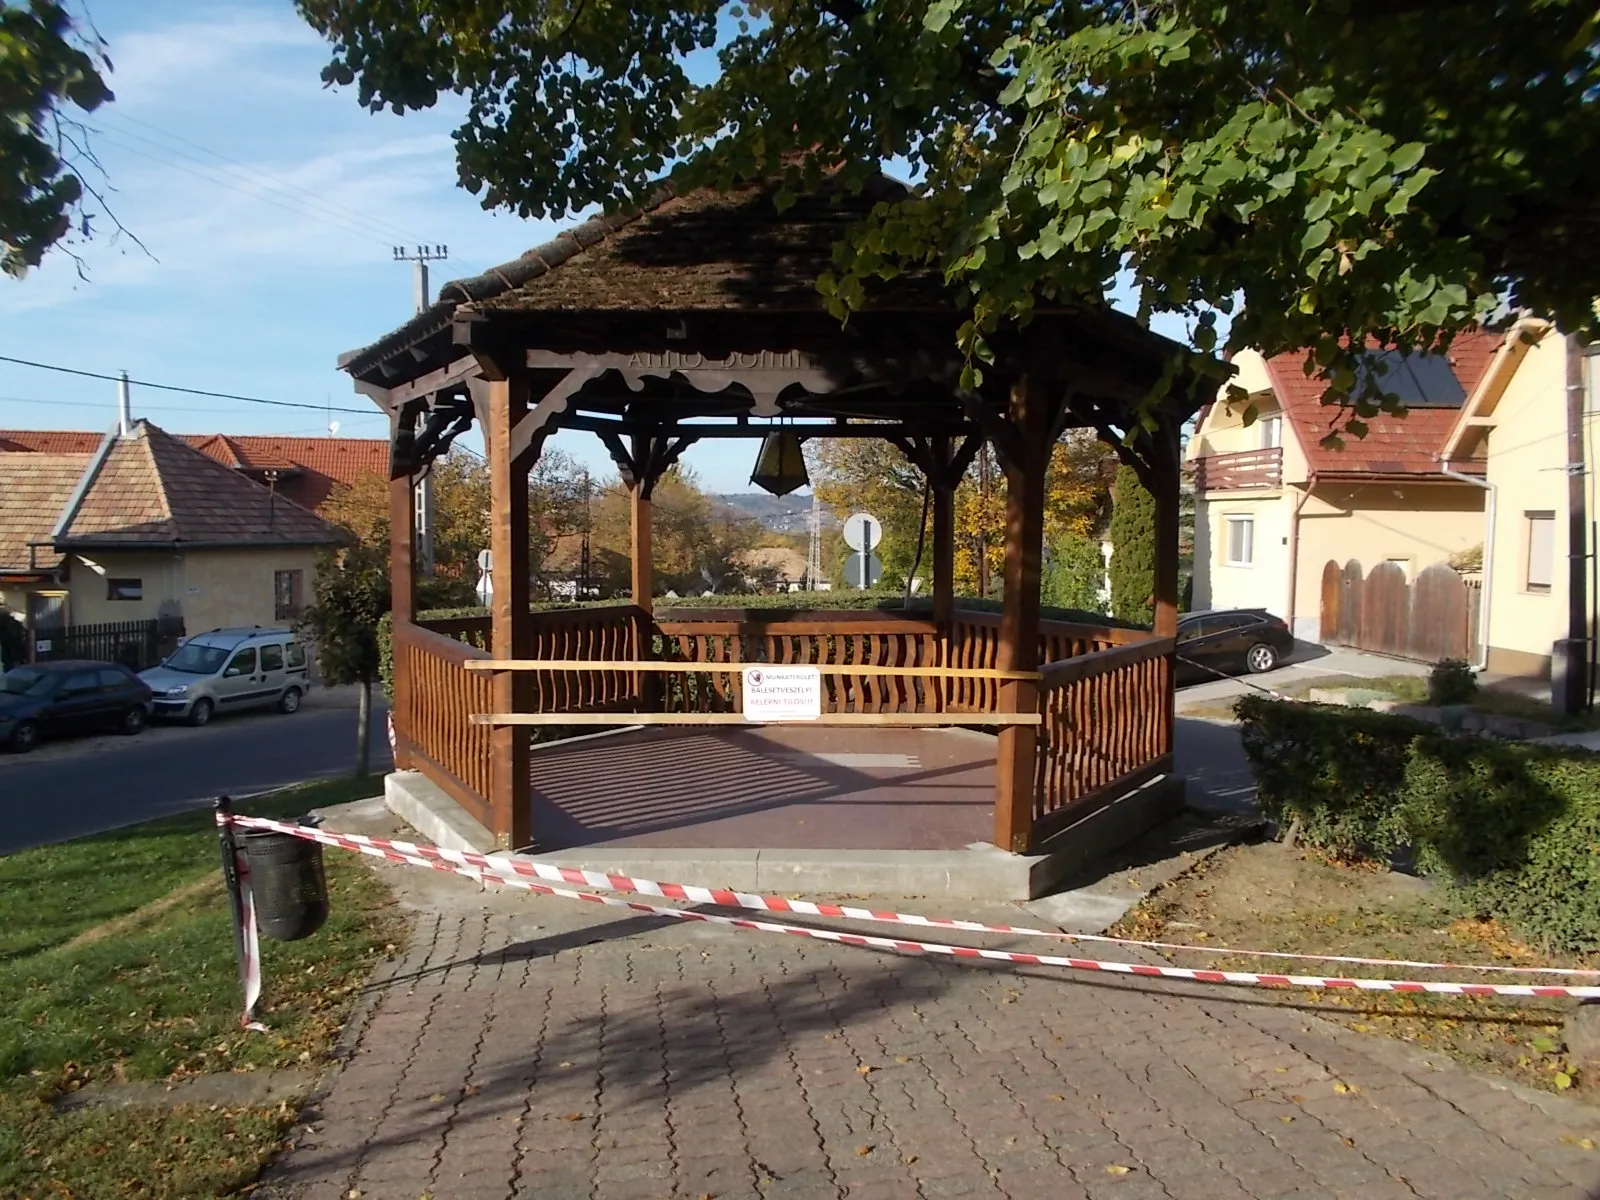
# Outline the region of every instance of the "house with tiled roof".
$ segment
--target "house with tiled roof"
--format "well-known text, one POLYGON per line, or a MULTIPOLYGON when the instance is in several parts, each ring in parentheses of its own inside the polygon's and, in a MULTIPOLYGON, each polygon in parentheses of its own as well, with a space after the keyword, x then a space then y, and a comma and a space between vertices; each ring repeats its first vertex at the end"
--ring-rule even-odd
POLYGON ((1479 664, 1491 672, 1530 677, 1549 675, 1553 643, 1568 635, 1565 577, 1567 340, 1544 322, 1522 322, 1504 334, 1478 330, 1458 336, 1444 352, 1405 354, 1371 348, 1367 360, 1385 389, 1404 400, 1405 414, 1371 418, 1364 438, 1344 432, 1337 444, 1326 440, 1347 414, 1323 401, 1327 380, 1306 372, 1307 353, 1237 354, 1235 383, 1249 394, 1243 402, 1220 399, 1199 414, 1186 454, 1197 494, 1193 608, 1265 607, 1285 617, 1303 640, 1325 640, 1330 633, 1331 580, 1341 570, 1358 579, 1381 567, 1410 581, 1433 565, 1454 563, 1477 594, 1469 640, 1479 664))
POLYGON ((102 435, 90 452, 62 439, 10 452, 0 446, 0 606, 23 615, 30 625, 65 623, 80 626, 181 616, 189 632, 229 625, 267 624, 295 619, 310 596, 319 551, 337 544, 340 535, 329 523, 243 473, 143 420, 125 434, 102 435))
MULTIPOLYGON (((388 439, 202 434, 180 436, 181 440, 226 467, 274 490, 281 497, 319 514, 332 496, 368 477, 388 478, 388 439)), ((86 431, 0 430, 0 453, 26 452, 91 455, 103 440, 104 434, 86 431)))

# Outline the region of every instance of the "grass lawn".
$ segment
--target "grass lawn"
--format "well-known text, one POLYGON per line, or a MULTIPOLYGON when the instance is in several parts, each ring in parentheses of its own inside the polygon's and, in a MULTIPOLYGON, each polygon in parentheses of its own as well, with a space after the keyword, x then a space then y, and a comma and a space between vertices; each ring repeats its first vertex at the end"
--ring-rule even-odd
MULTIPOLYGON (((1446 889, 1410 877, 1376 869, 1333 865, 1312 852, 1266 843, 1223 850, 1151 896, 1112 931, 1121 936, 1201 945, 1513 967, 1552 966, 1595 968, 1598 963, 1551 959, 1518 942, 1493 922, 1465 918, 1452 909, 1446 889)), ((1546 1090, 1562 1091, 1579 1084, 1586 1099, 1600 1099, 1600 1081, 1584 1079, 1566 1062, 1561 1023, 1577 1002, 1554 999, 1516 999, 1273 989, 1252 991, 1250 995, 1305 1006, 1360 1033, 1389 1036, 1444 1053, 1477 1068, 1546 1090)), ((1503 983, 1549 983, 1562 981, 1530 974, 1485 975, 1469 971, 1439 972, 1177 952, 1167 956, 1181 966, 1326 975, 1354 974, 1370 978, 1453 979, 1503 983)))
MULTIPOLYGON (((176 1081, 197 1074, 319 1067, 367 974, 405 935, 385 889, 357 857, 329 850, 326 860, 332 913, 314 937, 288 945, 263 939, 264 995, 258 1013, 269 1032, 252 1034, 238 1028, 241 999, 212 814, 205 810, 0 859, 0 1198, 194 1197, 227 1195, 252 1181, 296 1114, 290 1106, 91 1107, 58 1113, 52 1102, 67 1092, 126 1081, 176 1081)), ((239 812, 280 817, 375 794, 372 779, 326 781, 239 804, 239 812)))

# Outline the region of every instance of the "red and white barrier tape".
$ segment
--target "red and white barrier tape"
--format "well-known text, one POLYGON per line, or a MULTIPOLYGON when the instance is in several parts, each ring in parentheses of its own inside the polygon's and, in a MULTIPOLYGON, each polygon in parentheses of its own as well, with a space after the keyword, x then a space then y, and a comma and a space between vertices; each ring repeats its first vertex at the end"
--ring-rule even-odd
MULTIPOLYGON (((1195 969, 996 950, 847 933, 703 913, 611 897, 533 882, 526 876, 550 877, 597 886, 725 907, 751 907, 809 915, 881 921, 959 930, 1113 942, 1128 945, 1198 950, 1217 955, 1247 955, 1255 952, 1212 947, 1172 947, 1166 944, 884 912, 607 875, 521 859, 451 851, 407 842, 336 833, 261 818, 231 817, 237 826, 275 831, 393 861, 428 867, 481 882, 490 881, 539 894, 563 897, 667 917, 881 949, 1203 982, 1252 986, 1330 988, 1370 991, 1491 996, 1600 998, 1600 986, 1559 986, 1346 978, 1195 969)), ((1367 959, 1357 961, 1375 965, 1418 966, 1442 970, 1448 965, 1367 959)), ((1558 968, 1529 968, 1527 973, 1553 972, 1593 976, 1597 972, 1558 968)), ((1516 968, 1464 967, 1459 969, 1520 970, 1516 968)), ((1274 957, 1320 958, 1269 952, 1274 957)))
POLYGON ((254 907, 250 870, 247 856, 241 852, 235 852, 235 867, 241 902, 243 958, 240 964, 244 994, 244 1006, 241 1024, 246 1029, 264 1031, 265 1026, 255 1020, 254 1011, 262 993, 262 979, 258 932, 254 907))

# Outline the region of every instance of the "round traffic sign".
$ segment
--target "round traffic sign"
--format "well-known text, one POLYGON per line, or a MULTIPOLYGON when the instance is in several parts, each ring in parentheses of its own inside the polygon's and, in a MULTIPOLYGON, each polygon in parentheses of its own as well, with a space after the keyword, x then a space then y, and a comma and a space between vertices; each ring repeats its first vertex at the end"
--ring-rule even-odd
POLYGON ((844 537, 847 545, 858 553, 876 548, 882 539, 882 523, 875 517, 863 511, 850 515, 844 523, 844 537))

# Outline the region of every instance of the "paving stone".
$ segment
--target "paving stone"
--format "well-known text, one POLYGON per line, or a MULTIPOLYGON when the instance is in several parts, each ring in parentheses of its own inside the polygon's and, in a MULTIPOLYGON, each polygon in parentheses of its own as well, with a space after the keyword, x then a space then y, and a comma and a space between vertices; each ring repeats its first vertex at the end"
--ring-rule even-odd
POLYGON ((370 1198, 434 1194, 469 1200, 699 1200, 909 1200, 983 1196, 1003 1200, 1244 1200, 1249 1197, 1505 1196, 1532 1200, 1600 1194, 1600 1157, 1560 1140, 1600 1136, 1600 1114, 1562 1097, 1530 1102, 1465 1070, 1419 1070, 1410 1050, 1374 1037, 1353 1041, 1305 1014, 1237 1002, 1236 995, 1142 979, 1080 980, 687 925, 658 926, 553 899, 448 890, 446 881, 431 884, 416 936, 306 1130, 263 1180, 259 1200, 341 1200, 354 1177, 370 1198), (1335 1096, 1330 1079, 1355 1084, 1357 1093, 1335 1096), (516 967, 495 957, 516 946, 516 967))

